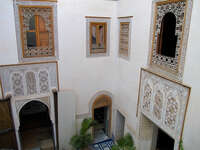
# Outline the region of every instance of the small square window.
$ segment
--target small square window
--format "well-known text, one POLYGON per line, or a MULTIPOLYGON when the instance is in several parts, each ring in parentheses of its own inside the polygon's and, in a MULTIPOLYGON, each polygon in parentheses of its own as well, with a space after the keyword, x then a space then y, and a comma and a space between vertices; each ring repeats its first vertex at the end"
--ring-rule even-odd
POLYGON ((94 17, 86 16, 86 43, 87 45, 86 50, 86 54, 88 57, 95 56, 108 56, 109 54, 110 29, 110 18, 108 17, 94 17))

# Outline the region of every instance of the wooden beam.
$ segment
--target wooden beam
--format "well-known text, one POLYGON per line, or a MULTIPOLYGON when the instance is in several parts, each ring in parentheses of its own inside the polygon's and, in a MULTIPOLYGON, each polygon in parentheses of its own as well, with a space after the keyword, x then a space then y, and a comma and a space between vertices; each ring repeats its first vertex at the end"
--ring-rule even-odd
POLYGON ((47 2, 58 2, 58 0, 16 0, 17 2, 28 1, 34 1, 47 2))
POLYGON ((85 18, 92 18, 105 19, 111 19, 111 17, 105 17, 93 16, 85 16, 85 18))
POLYGON ((129 18, 133 18, 133 16, 124 16, 122 17, 118 17, 118 19, 124 19, 129 18))

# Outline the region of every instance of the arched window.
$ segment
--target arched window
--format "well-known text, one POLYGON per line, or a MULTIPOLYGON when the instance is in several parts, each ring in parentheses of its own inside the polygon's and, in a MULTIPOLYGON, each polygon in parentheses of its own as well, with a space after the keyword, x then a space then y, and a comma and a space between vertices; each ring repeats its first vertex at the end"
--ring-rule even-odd
POLYGON ((27 32, 27 47, 48 47, 49 43, 49 34, 47 30, 46 31, 45 23, 44 19, 40 16, 38 15, 36 15, 32 17, 31 18, 29 21, 29 30, 27 32))
POLYGON ((175 57, 177 41, 177 36, 175 35, 176 27, 176 17, 173 13, 169 12, 170 13, 166 13, 162 20, 161 26, 160 33, 158 36, 158 40, 157 51, 158 54, 163 55, 169 57, 175 57))

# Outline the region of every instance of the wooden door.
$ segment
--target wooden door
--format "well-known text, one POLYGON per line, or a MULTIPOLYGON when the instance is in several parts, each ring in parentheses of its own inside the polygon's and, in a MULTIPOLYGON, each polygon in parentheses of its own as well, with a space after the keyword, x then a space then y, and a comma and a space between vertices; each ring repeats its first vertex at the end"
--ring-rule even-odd
POLYGON ((15 133, 14 125, 11 113, 11 110, 10 99, 6 99, 8 100, 0 100, 0 149, 17 149, 17 145, 15 133))

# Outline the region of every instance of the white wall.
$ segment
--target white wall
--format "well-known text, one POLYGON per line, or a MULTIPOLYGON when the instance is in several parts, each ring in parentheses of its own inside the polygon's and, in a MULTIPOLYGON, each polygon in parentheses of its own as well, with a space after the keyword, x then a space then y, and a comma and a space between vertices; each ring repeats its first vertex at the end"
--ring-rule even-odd
MULTIPOLYGON (((89 112, 88 105, 90 100, 95 93, 102 90, 106 90, 114 93, 116 88, 115 85, 117 78, 117 66, 115 63, 116 48, 116 44, 115 27, 111 27, 111 37, 110 56, 106 57, 100 57, 86 58, 86 21, 85 16, 102 16, 115 17, 116 13, 116 2, 100 0, 59 0, 58 7, 58 19, 59 41, 59 53, 60 57, 59 66, 60 73, 61 89, 73 89, 77 93, 78 97, 78 114, 87 113, 89 112)), ((115 19, 111 19, 111 26, 114 26, 115 19)))
MULTIPOLYGON (((136 107, 139 82, 139 68, 146 66, 147 62, 148 52, 150 25, 152 0, 120 0, 118 8, 118 16, 133 16, 133 31, 132 35, 133 39, 132 42, 131 57, 131 61, 129 62, 120 59, 119 64, 120 83, 119 87, 118 98, 118 105, 124 109, 128 115, 130 121, 130 125, 135 129, 137 120, 135 116, 136 107)), ((200 111, 200 100, 199 102, 200 94, 199 90, 200 80, 199 81, 200 73, 200 58, 199 60, 200 53, 199 49, 200 49, 199 41, 200 37, 200 32, 199 30, 200 22, 198 18, 200 18, 200 0, 194 0, 193 4, 194 4, 191 23, 190 34, 188 44, 186 59, 185 70, 182 82, 192 87, 191 95, 185 123, 185 127, 183 135, 183 139, 185 150, 195 150, 199 149, 200 145, 199 141, 200 129, 200 121, 199 117, 200 111)))
POLYGON ((9 64, 16 63, 18 62, 17 47, 16 39, 15 26, 14 13, 13 4, 13 0, 5 0, 7 1, 3 1, 0 6, 0 18, 1 22, 0 27, 0 64, 9 64))
MULTIPOLYGON (((77 97, 77 113, 79 114, 88 113, 89 109, 88 106, 90 99, 99 91, 106 90, 114 94, 114 104, 127 114, 126 121, 133 130, 137 131, 137 123, 136 112, 139 82, 139 76, 140 68, 146 66, 149 46, 149 38, 152 0, 121 0, 117 2, 106 0, 58 0, 58 25, 59 53, 60 57, 59 64, 59 71, 60 85, 61 89, 69 89, 73 90, 77 97), (90 58, 86 58, 86 31, 85 16, 105 16, 112 17, 111 24, 111 31, 110 56, 106 57, 90 58), (131 54, 130 61, 123 60, 118 58, 118 29, 116 16, 133 16, 132 43, 131 54)), ((200 97, 198 85, 200 85, 199 75, 200 77, 199 66, 200 62, 199 55, 200 57, 199 45, 200 33, 199 29, 200 23, 200 0, 194 0, 194 5, 191 24, 191 28, 187 52, 184 78, 184 82, 192 87, 190 102, 186 119, 184 134, 184 145, 186 150, 194 149, 195 150, 200 147, 199 139, 200 131, 200 120, 198 116, 200 113, 200 103, 198 99, 200 97)), ((10 64, 18 62, 14 17, 13 6, 13 0, 4 0, 0 6, 0 18, 1 22, 0 27, 0 64, 10 64)))
POLYGON ((139 84, 140 68, 146 66, 147 63, 149 38, 151 13, 151 1, 147 0, 138 0, 140 1, 132 0, 123 0, 119 2, 118 9, 118 15, 119 17, 124 16, 133 16, 133 22, 132 33, 131 54, 130 61, 127 61, 121 58, 119 60, 118 73, 119 71, 119 79, 120 77, 118 88, 117 103, 121 110, 122 109, 127 115, 127 121, 133 130, 137 131, 137 123, 138 119, 136 118, 136 114, 138 94, 139 84))
MULTIPOLYGON (((116 88, 115 85, 117 77, 117 66, 115 63, 116 48, 116 44, 115 27, 111 28, 111 37, 110 56, 106 57, 102 57, 86 58, 86 23, 85 16, 104 16, 111 17, 111 26, 114 26, 116 11, 117 7, 116 2, 104 0, 58 0, 58 25, 59 53, 60 57, 59 64, 59 69, 60 85, 61 89, 73 89, 77 94, 79 98, 78 105, 78 113, 88 113, 88 104, 93 95, 97 92, 103 90, 107 90, 113 93, 116 88)), ((13 0, 5 0, 0 6, 0 17, 1 21, 0 28, 0 64, 14 64, 18 63, 17 47, 15 27, 14 13, 13 6, 13 0)))
POLYGON ((69 146, 70 139, 74 134, 75 136, 76 130, 76 104, 77 98, 74 92, 69 90, 67 91, 62 91, 58 92, 58 110, 63 110, 61 111, 59 111, 58 115, 59 117, 58 123, 59 135, 59 149, 62 150, 66 150, 71 149, 70 144, 69 146))
POLYGON ((195 149, 193 150, 199 149, 200 145, 199 138, 200 140, 200 116, 199 118, 200 110, 200 92, 199 88, 200 84, 200 78, 199 80, 200 74, 200 57, 199 59, 200 53, 200 46, 199 42, 200 36, 200 29, 199 31, 200 22, 199 17, 200 19, 200 1, 198 0, 194 0, 193 3, 193 7, 192 18, 191 22, 189 39, 186 57, 186 61, 183 82, 192 87, 191 92, 191 94, 188 109, 186 119, 184 132, 183 137, 185 149, 188 150, 195 149))

